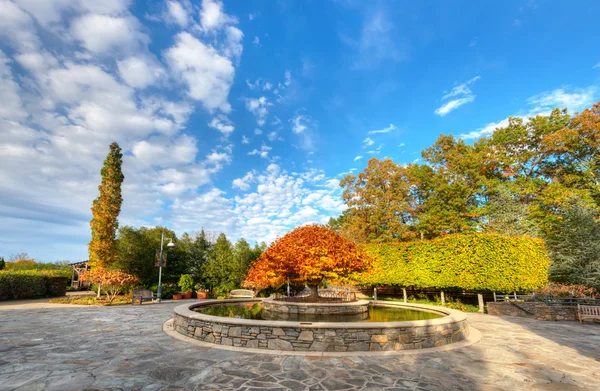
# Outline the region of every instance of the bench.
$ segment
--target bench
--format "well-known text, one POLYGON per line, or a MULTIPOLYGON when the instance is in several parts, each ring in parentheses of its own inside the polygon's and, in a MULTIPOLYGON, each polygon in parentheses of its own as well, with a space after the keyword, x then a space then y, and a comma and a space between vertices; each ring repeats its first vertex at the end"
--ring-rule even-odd
POLYGON ((578 310, 578 316, 581 324, 582 322, 583 324, 583 320, 587 318, 594 320, 600 320, 600 306, 586 305, 577 304, 578 310))
POLYGON ((151 301, 153 302, 156 297, 156 296, 152 291, 145 289, 141 289, 143 290, 134 290, 132 293, 132 305, 134 304, 136 300, 139 300, 141 306, 143 301, 151 301))
POLYGON ((232 299, 243 298, 252 298, 256 297, 254 291, 245 289, 235 289, 237 290, 233 290, 229 293, 228 298, 232 299))

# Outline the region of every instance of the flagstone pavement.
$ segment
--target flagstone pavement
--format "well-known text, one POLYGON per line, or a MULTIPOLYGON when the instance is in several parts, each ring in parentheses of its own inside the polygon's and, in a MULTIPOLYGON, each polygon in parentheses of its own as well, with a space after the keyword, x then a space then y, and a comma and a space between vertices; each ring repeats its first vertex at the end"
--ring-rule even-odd
POLYGON ((544 390, 600 390, 600 324, 570 322, 554 323, 518 318, 468 314, 468 323, 482 332, 482 340, 474 345, 444 352, 406 355, 359 357, 280 356, 267 354, 252 354, 199 347, 168 337, 162 330, 162 324, 172 316, 173 308, 183 302, 169 302, 139 306, 83 307, 52 305, 34 301, 21 305, 17 302, 0 304, 0 390, 248 390, 481 390, 485 391, 544 390))

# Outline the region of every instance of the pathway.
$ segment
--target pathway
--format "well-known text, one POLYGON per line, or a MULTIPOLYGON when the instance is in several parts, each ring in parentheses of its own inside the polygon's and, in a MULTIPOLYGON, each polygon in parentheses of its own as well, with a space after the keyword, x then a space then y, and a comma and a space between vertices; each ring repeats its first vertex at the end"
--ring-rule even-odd
POLYGON ((0 390, 167 390, 339 390, 354 389, 377 390, 481 390, 489 391, 540 390, 598 390, 600 382, 600 324, 554 323, 517 318, 470 314, 468 322, 483 333, 483 341, 471 346, 447 352, 376 357, 349 357, 281 356, 243 353, 195 347, 165 335, 160 327, 171 316, 173 308, 182 302, 166 302, 159 305, 100 307, 50 306, 46 304, 8 305, 0 306, 0 390))

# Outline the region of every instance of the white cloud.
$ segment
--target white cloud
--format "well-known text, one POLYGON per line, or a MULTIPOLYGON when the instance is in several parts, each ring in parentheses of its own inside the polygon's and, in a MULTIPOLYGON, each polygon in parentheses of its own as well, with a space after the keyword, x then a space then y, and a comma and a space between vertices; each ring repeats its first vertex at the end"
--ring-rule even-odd
POLYGON ((255 36, 252 42, 252 44, 256 46, 260 46, 260 40, 258 36, 255 36))
POLYGON ((219 54, 212 46, 208 46, 187 32, 182 32, 175 36, 175 44, 165 52, 165 57, 171 69, 188 87, 188 97, 201 102, 209 110, 219 109, 227 114, 232 109, 227 99, 232 84, 235 71, 230 59, 219 54))
POLYGON ((271 141, 282 140, 279 136, 279 134, 275 131, 271 131, 267 136, 267 138, 271 141))
POLYGON ((262 126, 265 124, 266 118, 268 115, 268 107, 273 105, 263 96, 259 98, 252 98, 246 99, 245 105, 247 110, 253 114, 256 117, 258 126, 262 126))
MULTIPOLYGON (((577 88, 566 86, 554 90, 541 93, 531 97, 526 100, 527 107, 513 116, 522 118, 525 122, 537 115, 547 115, 555 108, 566 108, 571 112, 579 111, 592 105, 598 97, 598 91, 597 87, 593 86, 585 88, 577 88)), ((497 128, 506 127, 510 121, 506 118, 497 122, 491 122, 482 128, 466 133, 460 134, 459 137, 466 139, 472 139, 491 135, 497 128)))
POLYGON ((260 150, 256 149, 255 149, 248 153, 248 155, 258 155, 262 158, 266 159, 269 155, 269 151, 273 149, 272 148, 268 146, 264 145, 262 145, 260 150))
POLYGON ((244 136, 242 136, 242 143, 245 144, 249 144, 250 141, 248 137, 244 136))
POLYGON ((223 3, 218 0, 202 0, 202 7, 200 11, 200 20, 202 28, 206 33, 213 30, 217 30, 228 24, 237 24, 237 19, 224 13, 223 8, 223 3))
POLYGON ((252 21, 256 18, 256 14, 255 13, 252 13, 248 14, 248 18, 251 22, 252 21))
POLYGON ((166 3, 167 7, 166 12, 166 18, 168 22, 174 23, 178 25, 182 28, 184 28, 188 25, 189 21, 189 16, 187 11, 178 1, 174 0, 167 0, 166 3))
POLYGON ((273 86, 270 82, 265 82, 263 86, 263 90, 265 91, 269 91, 272 90, 273 86))
POLYGON ((227 117, 223 115, 219 115, 219 116, 212 118, 212 119, 208 125, 212 128, 216 129, 222 133, 223 133, 223 135, 227 136, 233 132, 235 128, 227 117))
POLYGON ((117 62, 118 71, 120 76, 126 83, 135 88, 144 88, 154 83, 164 75, 164 70, 158 65, 146 58, 139 56, 132 56, 117 62))
POLYGON ((146 166, 153 166, 166 167, 178 164, 187 164, 194 161, 198 150, 196 146, 196 139, 186 135, 182 135, 174 140, 170 141, 164 138, 157 138, 146 141, 140 141, 133 145, 132 150, 133 156, 141 163, 146 166))
POLYGON ((359 155, 360 156, 356 156, 354 159, 354 161, 357 161, 363 158, 363 156, 359 155))
POLYGON ((436 115, 443 116, 447 114, 463 105, 474 101, 475 96, 468 96, 470 97, 461 98, 449 101, 434 111, 436 115))
POLYGON ((256 173, 254 170, 249 172, 242 178, 238 178, 233 180, 232 185, 233 188, 237 188, 243 191, 247 191, 250 187, 250 183, 254 182, 256 179, 256 173))
POLYGON ((285 86, 289 86, 290 85, 292 81, 291 77, 291 73, 288 69, 284 74, 284 84, 285 86))
POLYGON ((372 145, 376 142, 370 138, 368 137, 363 140, 363 147, 367 147, 372 145))
POLYGON ((115 17, 107 15, 95 14, 88 14, 77 18, 71 25, 70 31, 73 36, 81 42, 85 48, 93 52, 102 53, 114 50, 118 50, 124 52, 129 52, 136 49, 138 45, 147 43, 149 39, 146 34, 141 32, 139 24, 135 18, 129 17, 115 17))
POLYGON ((254 128, 254 134, 256 135, 260 135, 264 132, 260 129, 256 128, 255 130, 254 128))
POLYGON ((297 134, 305 132, 307 129, 307 122, 309 121, 307 117, 303 115, 297 115, 291 119, 293 125, 292 127, 292 131, 297 134))
POLYGON ((369 134, 388 133, 392 131, 398 129, 392 124, 391 124, 387 127, 382 129, 376 130, 372 130, 368 131, 368 135, 369 134))
POLYGON ((435 110, 435 114, 443 117, 452 111, 467 103, 473 102, 476 96, 472 92, 470 87, 481 77, 477 76, 455 87, 449 92, 442 97, 442 101, 451 98, 457 98, 447 102, 437 109, 435 110))
POLYGON ((591 68, 595 69, 596 68, 600 68, 600 62, 599 61, 598 63, 591 68))

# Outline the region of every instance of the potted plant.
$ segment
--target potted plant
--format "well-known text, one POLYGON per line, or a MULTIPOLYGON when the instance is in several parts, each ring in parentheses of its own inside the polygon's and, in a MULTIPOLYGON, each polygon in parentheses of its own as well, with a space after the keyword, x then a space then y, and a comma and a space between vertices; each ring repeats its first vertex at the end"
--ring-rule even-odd
POLYGON ((198 299, 207 299, 208 295, 208 293, 206 289, 204 288, 202 284, 199 283, 194 286, 197 296, 198 299))
POLYGON ((173 300, 181 300, 183 299, 183 295, 180 293, 174 293, 172 296, 173 300))
POLYGON ((186 274, 181 275, 181 276, 178 284, 181 290, 184 299, 190 299, 192 296, 192 292, 194 284, 193 285, 193 280, 191 276, 187 274, 186 274))

